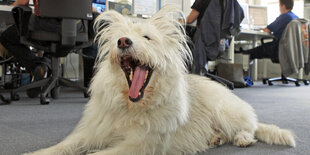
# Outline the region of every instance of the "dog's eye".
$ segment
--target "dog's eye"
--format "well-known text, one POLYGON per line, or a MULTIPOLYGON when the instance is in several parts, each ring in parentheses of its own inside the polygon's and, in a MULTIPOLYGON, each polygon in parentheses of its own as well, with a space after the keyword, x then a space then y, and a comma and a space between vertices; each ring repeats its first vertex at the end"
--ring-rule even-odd
POLYGON ((148 40, 151 40, 149 36, 145 35, 146 36, 142 36, 148 40))

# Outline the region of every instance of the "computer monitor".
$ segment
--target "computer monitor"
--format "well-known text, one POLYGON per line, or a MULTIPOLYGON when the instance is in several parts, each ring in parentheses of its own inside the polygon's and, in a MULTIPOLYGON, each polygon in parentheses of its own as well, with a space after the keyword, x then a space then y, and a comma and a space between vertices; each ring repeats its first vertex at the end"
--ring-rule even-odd
POLYGON ((267 17, 267 8, 266 6, 250 5, 249 6, 249 17, 251 21, 251 24, 253 24, 253 26, 258 27, 263 27, 267 26, 268 22, 266 21, 268 20, 267 17))
POLYGON ((10 5, 16 1, 17 0, 0 0, 0 4, 3 5, 10 5))
POLYGON ((241 23, 241 25, 240 23, 242 29, 248 29, 249 27, 250 20, 249 15, 249 5, 246 3, 239 3, 243 10, 244 14, 244 18, 241 23))
POLYGON ((168 5, 172 5, 176 7, 182 11, 184 11, 184 0, 161 0, 161 7, 159 8, 162 8, 168 5))
POLYGON ((158 10, 158 1, 156 0, 133 0, 133 14, 135 14, 145 16, 151 16, 157 12, 158 10))
POLYGON ((93 0, 92 6, 97 10, 97 12, 101 13, 105 11, 106 9, 106 0, 93 0))
POLYGON ((109 1, 108 4, 108 9, 110 10, 114 10, 118 12, 123 15, 130 15, 132 14, 131 5, 129 4, 124 3, 116 2, 109 1))

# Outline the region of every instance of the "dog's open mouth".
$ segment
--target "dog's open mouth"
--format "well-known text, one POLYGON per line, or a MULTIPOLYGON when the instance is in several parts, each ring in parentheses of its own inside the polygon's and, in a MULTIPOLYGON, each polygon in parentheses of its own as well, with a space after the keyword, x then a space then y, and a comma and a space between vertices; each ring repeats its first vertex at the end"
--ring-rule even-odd
POLYGON ((140 61, 135 59, 130 56, 122 56, 120 60, 121 60, 121 67, 125 74, 129 87, 129 98, 132 102, 136 102, 143 98, 144 92, 144 90, 148 84, 150 80, 152 73, 152 67, 144 65, 143 65, 139 62, 140 61))

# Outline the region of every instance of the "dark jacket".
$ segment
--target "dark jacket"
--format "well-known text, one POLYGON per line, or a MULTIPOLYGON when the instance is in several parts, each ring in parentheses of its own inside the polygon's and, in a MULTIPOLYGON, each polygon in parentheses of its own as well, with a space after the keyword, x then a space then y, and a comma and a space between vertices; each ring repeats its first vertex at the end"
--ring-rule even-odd
POLYGON ((195 48, 193 52, 194 60, 194 64, 196 68, 200 68, 204 66, 208 60, 215 60, 219 55, 219 43, 221 38, 227 38, 237 34, 240 32, 240 24, 243 20, 244 16, 243 10, 237 1, 238 0, 211 0, 202 18, 200 25, 200 30, 201 32, 198 37, 195 43, 195 48))

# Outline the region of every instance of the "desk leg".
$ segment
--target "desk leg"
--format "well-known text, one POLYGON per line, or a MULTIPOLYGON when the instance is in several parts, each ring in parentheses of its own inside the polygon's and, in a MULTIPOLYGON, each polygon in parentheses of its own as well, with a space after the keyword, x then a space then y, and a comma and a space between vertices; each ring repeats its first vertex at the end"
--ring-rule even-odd
POLYGON ((235 37, 232 37, 232 38, 228 51, 229 49, 228 54, 228 59, 230 59, 229 63, 234 64, 234 47, 235 37))
POLYGON ((253 80, 256 81, 257 81, 257 76, 258 78, 257 74, 258 76, 258 61, 259 60, 255 59, 253 65, 253 80))
MULTIPOLYGON (((251 68, 252 68, 252 72, 251 76, 253 81, 257 81, 258 67, 258 61, 259 60, 255 59, 253 60, 253 64, 251 68)), ((256 46, 256 39, 252 40, 252 48, 255 48, 256 46)))
POLYGON ((269 78, 267 76, 268 72, 267 65, 268 61, 265 59, 263 59, 263 79, 269 78))
POLYGON ((303 79, 303 75, 304 69, 302 68, 300 68, 298 74, 298 79, 303 79))

